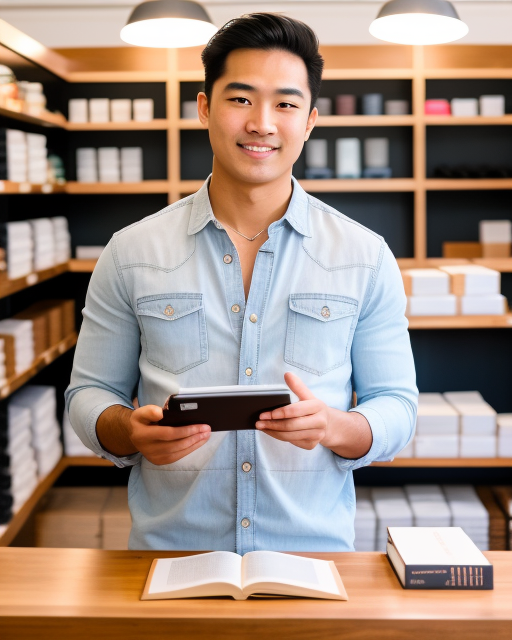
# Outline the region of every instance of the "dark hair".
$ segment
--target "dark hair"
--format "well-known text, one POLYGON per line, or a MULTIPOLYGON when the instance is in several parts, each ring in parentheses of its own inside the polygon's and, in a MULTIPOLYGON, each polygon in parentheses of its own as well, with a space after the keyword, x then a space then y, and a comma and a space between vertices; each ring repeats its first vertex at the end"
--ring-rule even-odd
POLYGON ((304 62, 307 69, 309 88, 312 96, 310 109, 312 110, 319 94, 324 61, 318 50, 319 43, 316 35, 311 28, 302 22, 280 15, 272 13, 254 13, 241 16, 228 22, 215 33, 202 52, 201 56, 205 71, 205 93, 209 102, 210 100, 214 83, 224 74, 226 57, 234 50, 240 49, 283 50, 299 56, 304 62))

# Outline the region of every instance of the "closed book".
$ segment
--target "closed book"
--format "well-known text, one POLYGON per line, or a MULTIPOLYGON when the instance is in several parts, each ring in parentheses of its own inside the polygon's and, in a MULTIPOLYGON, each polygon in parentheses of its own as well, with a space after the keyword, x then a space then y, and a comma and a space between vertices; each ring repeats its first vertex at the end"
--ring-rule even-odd
POLYGON ((493 566, 460 527, 388 527, 387 555, 403 587, 409 589, 487 590, 493 589, 493 566))

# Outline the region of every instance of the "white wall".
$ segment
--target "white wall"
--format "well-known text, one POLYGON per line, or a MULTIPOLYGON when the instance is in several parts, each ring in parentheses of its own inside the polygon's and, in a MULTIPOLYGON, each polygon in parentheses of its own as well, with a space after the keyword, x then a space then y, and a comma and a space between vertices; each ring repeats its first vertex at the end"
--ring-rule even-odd
MULTIPOLYGON (((118 34, 132 9, 139 2, 132 0, 0 0, 0 17, 49 47, 124 46, 118 34)), ((379 44, 368 32, 368 27, 382 3, 374 0, 299 0, 275 2, 260 0, 203 0, 202 4, 206 7, 216 25, 220 26, 233 17, 255 11, 267 11, 282 12, 308 23, 317 33, 322 44, 379 44)), ((459 43, 500 44, 512 44, 512 0, 459 0, 454 3, 461 18, 469 25, 469 34, 459 43)))

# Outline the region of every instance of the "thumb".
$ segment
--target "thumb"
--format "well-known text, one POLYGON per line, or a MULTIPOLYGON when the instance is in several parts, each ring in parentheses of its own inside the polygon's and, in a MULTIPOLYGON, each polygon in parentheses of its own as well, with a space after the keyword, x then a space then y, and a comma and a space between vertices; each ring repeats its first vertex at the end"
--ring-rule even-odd
POLYGON ((300 401, 314 399, 315 397, 314 395, 299 377, 291 372, 287 372, 284 376, 285 381, 288 386, 293 393, 298 397, 300 401))
POLYGON ((146 405, 136 410, 138 412, 138 416, 141 422, 148 424, 156 423, 163 418, 163 412, 162 408, 156 405, 146 405))

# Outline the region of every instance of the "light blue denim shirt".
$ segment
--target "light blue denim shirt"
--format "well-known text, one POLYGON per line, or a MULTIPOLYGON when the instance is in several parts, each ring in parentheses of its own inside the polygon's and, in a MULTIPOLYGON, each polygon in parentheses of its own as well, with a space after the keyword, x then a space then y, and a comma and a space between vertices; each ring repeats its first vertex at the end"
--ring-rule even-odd
MULTIPOLYGON (((417 402, 414 365, 404 312, 406 301, 400 273, 393 255, 381 237, 309 195, 293 179, 293 194, 285 216, 268 227, 269 237, 257 253, 249 296, 245 299, 240 262, 234 245, 214 216, 208 196, 208 180, 198 192, 116 233, 100 257, 91 279, 66 400, 73 427, 86 446, 119 466, 133 465, 129 482, 129 503, 133 520, 130 549, 230 550, 243 554, 254 550, 353 551, 355 499, 352 470, 379 460, 390 460, 413 437, 417 402), (285 371, 296 372, 315 395, 329 405, 347 412, 355 389, 358 400, 356 411, 366 416, 374 436, 370 451, 362 459, 346 460, 320 445, 307 451, 255 431, 213 432, 205 445, 175 463, 156 466, 139 454, 119 459, 101 448, 95 430, 97 417, 111 405, 120 404, 130 408, 136 395, 140 404, 162 405, 168 395, 183 387, 227 385, 282 384, 285 371)), ((234 426, 229 415, 225 423, 234 426)))

